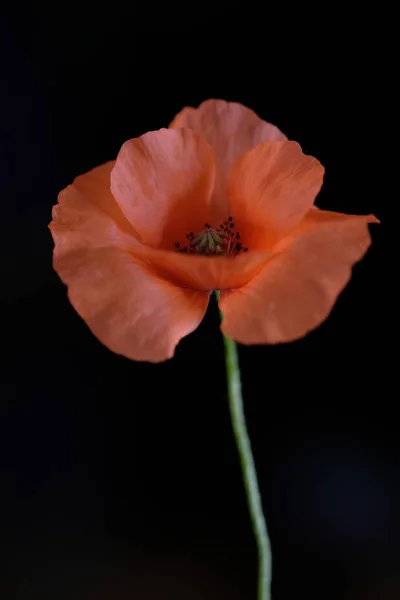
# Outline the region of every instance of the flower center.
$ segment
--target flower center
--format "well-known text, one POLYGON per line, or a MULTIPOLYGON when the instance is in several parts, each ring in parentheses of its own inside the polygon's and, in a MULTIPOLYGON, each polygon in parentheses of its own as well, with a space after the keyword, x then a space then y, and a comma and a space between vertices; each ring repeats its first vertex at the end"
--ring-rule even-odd
POLYGON ((243 246, 239 232, 235 231, 235 225, 233 217, 230 217, 217 227, 213 229, 209 223, 205 223, 204 229, 198 233, 189 232, 186 236, 188 244, 182 247, 178 241, 175 244, 176 251, 183 253, 201 255, 211 255, 236 256, 242 252, 247 252, 248 248, 243 246))

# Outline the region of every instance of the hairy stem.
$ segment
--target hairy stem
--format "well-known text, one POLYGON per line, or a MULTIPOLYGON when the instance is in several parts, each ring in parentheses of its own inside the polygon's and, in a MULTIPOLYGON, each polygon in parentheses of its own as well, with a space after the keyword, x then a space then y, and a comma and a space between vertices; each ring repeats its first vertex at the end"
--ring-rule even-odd
MULTIPOLYGON (((270 590, 272 574, 272 565, 271 548, 258 484, 257 475, 245 418, 241 386, 240 370, 236 343, 224 335, 225 356, 228 396, 231 420, 242 469, 242 473, 253 530, 257 544, 259 565, 258 570, 258 600, 271 600, 270 590)), ((219 291, 216 296, 219 300, 219 291)))

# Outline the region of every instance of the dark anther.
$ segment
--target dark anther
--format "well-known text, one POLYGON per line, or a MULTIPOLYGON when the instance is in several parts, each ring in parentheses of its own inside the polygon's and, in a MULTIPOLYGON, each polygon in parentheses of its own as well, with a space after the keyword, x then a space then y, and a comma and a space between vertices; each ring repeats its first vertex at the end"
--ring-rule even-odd
POLYGON ((194 233, 192 232, 189 233, 190 238, 193 238, 194 237, 194 233))
POLYGON ((222 230, 224 228, 224 224, 221 224, 220 227, 222 230))
POLYGON ((236 239, 240 239, 240 234, 238 231, 236 234, 236 239))
POLYGON ((176 241, 175 246, 177 249, 180 248, 180 244, 181 243, 177 242, 176 241))
POLYGON ((211 228, 211 227, 209 223, 205 223, 205 228, 211 228))
POLYGON ((230 228, 234 228, 234 223, 231 223, 230 226, 230 228))
POLYGON ((233 238, 235 234, 233 233, 235 232, 231 232, 230 235, 232 238, 233 238))
POLYGON ((242 249, 242 245, 241 243, 237 243, 236 246, 236 251, 240 251, 242 249))
POLYGON ((229 221, 233 221, 233 217, 231 215, 228 219, 229 221))
POLYGON ((248 252, 248 248, 247 247, 243 249, 244 252, 248 252))
POLYGON ((186 246, 183 248, 183 252, 186 253, 187 253, 188 249, 186 246))

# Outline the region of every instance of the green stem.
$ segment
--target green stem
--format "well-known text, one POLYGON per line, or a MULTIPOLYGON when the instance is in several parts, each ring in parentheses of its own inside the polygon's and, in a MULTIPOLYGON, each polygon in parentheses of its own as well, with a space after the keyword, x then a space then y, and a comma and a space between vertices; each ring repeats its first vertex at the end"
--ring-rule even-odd
MULTIPOLYGON (((232 424, 241 464, 243 478, 252 525, 257 544, 259 565, 258 572, 258 600, 271 600, 270 590, 272 574, 272 560, 270 543, 265 518, 263 512, 261 497, 257 479, 257 475, 245 418, 241 388, 240 370, 236 343, 224 335, 226 371, 229 405, 232 424)), ((219 300, 219 291, 215 292, 219 300)))

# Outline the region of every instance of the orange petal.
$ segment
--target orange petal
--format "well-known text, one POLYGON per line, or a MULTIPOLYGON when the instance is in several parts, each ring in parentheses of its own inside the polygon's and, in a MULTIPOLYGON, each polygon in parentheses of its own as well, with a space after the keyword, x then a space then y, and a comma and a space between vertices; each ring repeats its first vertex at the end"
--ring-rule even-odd
POLYGON ((110 191, 110 175, 114 160, 98 167, 76 178, 73 183, 60 192, 57 205, 53 207, 53 220, 49 225, 56 243, 56 252, 76 251, 81 248, 103 247, 109 245, 129 246, 138 243, 135 237, 136 233, 119 208, 110 191))
POLYGON ((242 253, 235 257, 221 256, 207 256, 183 254, 177 252, 155 249, 141 245, 136 245, 131 251, 138 258, 144 261, 162 276, 177 285, 194 290, 205 291, 235 289, 244 285, 257 275, 264 266, 272 254, 265 252, 254 252, 242 253))
POLYGON ((205 138, 213 148, 216 156, 217 166, 217 176, 212 203, 213 209, 212 220, 219 221, 227 218, 230 213, 226 195, 226 185, 229 172, 235 160, 250 149, 262 142, 273 140, 285 140, 286 136, 275 126, 260 119, 253 111, 238 103, 210 99, 204 102, 197 108, 187 107, 178 113, 170 125, 171 128, 189 128, 205 138))
POLYGON ((245 244, 252 249, 273 247, 275 243, 298 224, 311 208, 323 182, 324 168, 316 159, 303 153, 298 143, 290 141, 273 141, 261 144, 248 152, 236 162, 231 172, 228 188, 228 195, 232 212, 245 244))
POLYGON ((109 176, 113 163, 108 163, 78 178, 59 195, 59 204, 53 208, 53 220, 50 227, 55 242, 54 257, 54 268, 69 288, 69 297, 72 304, 97 337, 113 351, 133 359, 157 362, 171 357, 179 340, 197 327, 204 315, 208 302, 208 294, 181 289, 160 278, 148 267, 132 255, 132 250, 140 244, 135 237, 135 232, 115 202, 109 188, 109 176))
MULTIPOLYGON (((145 265, 122 249, 110 247, 100 247, 90 250, 55 254, 54 265, 61 278, 69 289, 69 299, 76 310, 99 340, 111 350, 128 358, 142 361, 159 362, 172 357, 176 346, 181 339, 197 328, 206 311, 209 298, 208 294, 180 288, 160 278, 145 265)), ((57 248, 57 232, 55 236, 57 248)))
POLYGON ((319 225, 335 224, 348 222, 351 221, 379 224, 380 221, 373 215, 352 215, 330 211, 322 210, 314 206, 305 216, 304 218, 288 235, 281 239, 274 249, 274 253, 278 253, 290 245, 294 239, 304 234, 319 225))
POLYGON ((309 224, 290 236, 255 279, 241 289, 221 295, 220 306, 224 316, 222 326, 223 333, 241 343, 248 344, 288 342, 302 337, 323 322, 329 314, 338 296, 350 279, 352 265, 360 260, 370 245, 370 237, 367 223, 378 221, 372 216, 355 217, 314 210, 308 217, 309 224))
POLYGON ((111 190, 125 215, 139 233, 143 243, 155 247, 173 248, 175 242, 188 232, 201 230, 209 219, 209 202, 214 185, 215 169, 213 152, 207 142, 189 130, 174 130, 162 129, 158 131, 149 132, 138 138, 127 141, 121 148, 111 175, 111 190))

